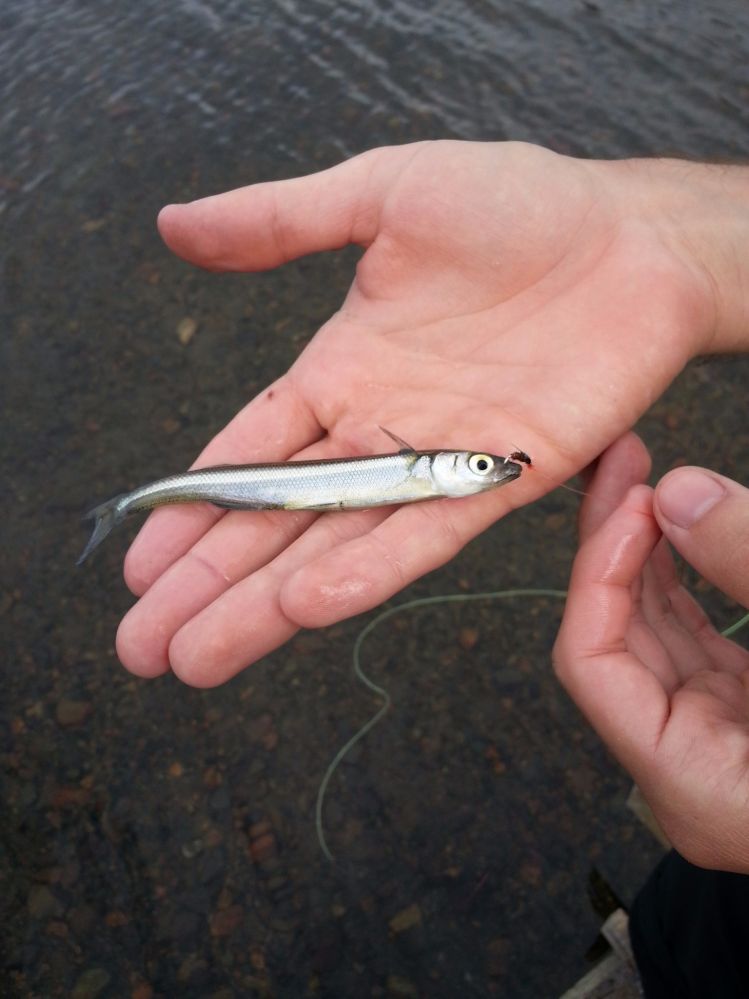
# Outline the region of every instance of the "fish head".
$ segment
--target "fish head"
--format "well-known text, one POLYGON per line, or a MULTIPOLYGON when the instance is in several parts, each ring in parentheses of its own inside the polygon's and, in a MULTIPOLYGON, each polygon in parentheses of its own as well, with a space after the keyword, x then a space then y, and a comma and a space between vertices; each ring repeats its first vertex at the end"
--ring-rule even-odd
POLYGON ((521 475, 523 466, 517 462, 504 457, 481 452, 455 451, 441 451, 434 454, 432 458, 431 471, 433 481, 442 495, 455 497, 472 495, 492 489, 516 479, 521 475))

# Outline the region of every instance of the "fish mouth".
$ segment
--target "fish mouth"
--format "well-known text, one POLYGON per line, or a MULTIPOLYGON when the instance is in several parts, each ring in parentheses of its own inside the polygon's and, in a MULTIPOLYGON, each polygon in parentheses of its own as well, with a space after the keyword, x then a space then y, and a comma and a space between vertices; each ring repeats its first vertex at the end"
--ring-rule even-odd
POLYGON ((523 470, 523 466, 516 462, 504 459, 497 466, 494 480, 497 484, 514 480, 521 476, 523 470))

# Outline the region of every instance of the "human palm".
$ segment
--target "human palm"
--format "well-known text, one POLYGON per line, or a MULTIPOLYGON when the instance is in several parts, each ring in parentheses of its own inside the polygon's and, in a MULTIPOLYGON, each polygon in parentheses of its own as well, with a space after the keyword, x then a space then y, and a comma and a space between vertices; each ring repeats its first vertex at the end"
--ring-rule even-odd
POLYGON ((140 599, 121 624, 117 648, 124 664, 141 675, 156 675, 170 668, 191 684, 218 684, 289 638, 299 626, 322 626, 369 609, 456 553, 467 541, 511 509, 536 498, 581 468, 633 423, 700 347, 705 292, 664 224, 625 210, 605 164, 582 163, 525 145, 447 143, 376 150, 310 178, 259 185, 163 211, 159 224, 169 247, 192 262, 217 270, 262 270, 309 252, 358 243, 366 248, 347 298, 285 376, 251 402, 202 452, 198 465, 352 455, 389 449, 377 426, 386 426, 420 449, 451 446, 505 453, 518 446, 532 455, 537 469, 506 488, 469 499, 319 516, 281 512, 222 512, 206 505, 164 509, 153 514, 128 553, 125 578, 140 599))
POLYGON ((566 610, 555 649, 555 662, 559 678, 607 744, 634 777, 671 842, 689 860, 703 866, 749 872, 749 835, 746 822, 749 806, 749 652, 720 635, 682 585, 671 554, 653 515, 653 491, 641 484, 650 468, 647 453, 637 438, 629 434, 611 447, 601 460, 581 512, 581 546, 573 570, 566 610))

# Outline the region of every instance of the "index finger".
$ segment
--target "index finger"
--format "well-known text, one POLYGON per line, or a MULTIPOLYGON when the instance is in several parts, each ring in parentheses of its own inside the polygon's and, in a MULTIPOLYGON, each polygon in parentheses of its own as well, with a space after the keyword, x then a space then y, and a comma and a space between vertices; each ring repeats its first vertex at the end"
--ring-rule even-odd
POLYGON ((564 616, 554 650, 554 665, 558 677, 580 709, 623 764, 636 778, 645 757, 656 747, 669 713, 668 696, 658 676, 628 648, 627 634, 635 606, 633 588, 660 537, 660 532, 652 513, 652 491, 643 486, 635 486, 607 521, 581 548, 574 564, 564 616))

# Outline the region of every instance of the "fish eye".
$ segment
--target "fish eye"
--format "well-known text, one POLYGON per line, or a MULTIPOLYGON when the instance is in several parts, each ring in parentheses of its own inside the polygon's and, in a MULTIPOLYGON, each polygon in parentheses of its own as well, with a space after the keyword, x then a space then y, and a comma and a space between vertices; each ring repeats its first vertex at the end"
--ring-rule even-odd
POLYGON ((485 475, 491 471, 494 463, 492 457, 485 454, 476 453, 471 455, 468 461, 469 468, 474 474, 485 475))

